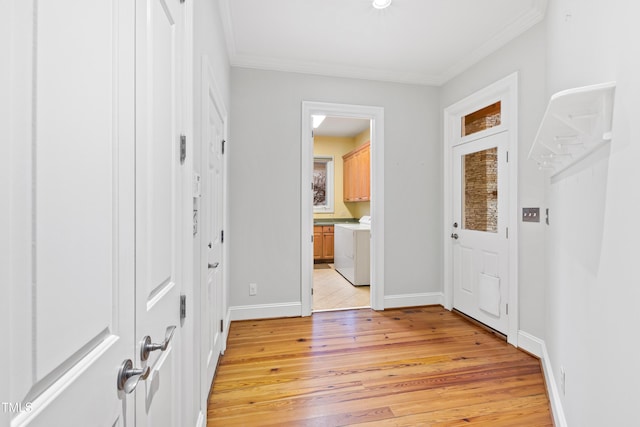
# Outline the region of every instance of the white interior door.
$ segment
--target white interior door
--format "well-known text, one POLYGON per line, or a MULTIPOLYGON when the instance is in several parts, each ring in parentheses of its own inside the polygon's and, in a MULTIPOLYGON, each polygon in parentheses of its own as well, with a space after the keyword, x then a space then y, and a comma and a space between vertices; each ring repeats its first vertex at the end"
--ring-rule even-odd
POLYGON ((116 376, 123 359, 133 358, 134 276, 134 4, 130 1, 38 1, 16 0, 5 8, 12 35, 12 57, 5 64, 11 67, 11 133, 4 143, 11 145, 11 169, 10 194, 10 248, 8 292, 1 296, 9 299, 9 325, 2 324, 2 352, 9 352, 9 381, 0 384, 0 426, 120 426, 133 424, 133 399, 116 389, 116 376))
POLYGON ((167 341, 166 328, 175 327, 173 338, 164 347, 150 353, 145 361, 138 353, 134 363, 150 369, 150 375, 136 388, 136 426, 179 426, 180 380, 180 299, 183 271, 181 210, 184 167, 181 163, 181 136, 180 58, 183 27, 179 0, 141 0, 136 2, 136 316, 135 331, 138 344, 148 335, 152 343, 161 344, 167 341))
POLYGON ((205 401, 209 394, 218 359, 222 349, 223 333, 223 278, 224 264, 222 247, 223 241, 224 172, 223 151, 223 145, 224 131, 222 115, 216 105, 216 99, 210 88, 211 84, 204 84, 206 91, 204 98, 206 104, 203 109, 204 118, 203 123, 203 146, 204 150, 203 157, 204 164, 202 169, 204 174, 203 202, 204 212, 202 260, 202 275, 204 282, 201 288, 201 355, 202 371, 204 376, 201 380, 201 396, 205 401))
POLYGON ((507 336, 508 330, 508 294, 509 268, 508 235, 508 176, 506 156, 506 150, 508 142, 508 131, 499 133, 458 145, 452 148, 453 221, 451 225, 453 245, 453 307, 507 336))

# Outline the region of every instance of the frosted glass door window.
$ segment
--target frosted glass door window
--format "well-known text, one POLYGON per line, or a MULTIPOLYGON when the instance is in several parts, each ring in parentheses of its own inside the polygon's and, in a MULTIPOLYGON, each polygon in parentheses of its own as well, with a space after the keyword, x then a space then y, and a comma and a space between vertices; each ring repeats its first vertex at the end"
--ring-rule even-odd
POLYGON ((463 229, 497 233, 498 227, 498 152, 496 147, 488 149, 468 154, 463 156, 463 190, 462 207, 463 229))

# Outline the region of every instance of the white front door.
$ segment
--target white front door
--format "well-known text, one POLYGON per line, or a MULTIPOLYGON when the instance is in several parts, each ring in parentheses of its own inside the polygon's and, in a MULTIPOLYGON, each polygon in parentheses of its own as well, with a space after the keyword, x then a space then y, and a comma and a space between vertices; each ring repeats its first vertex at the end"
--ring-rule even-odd
POLYGON ((134 425, 133 397, 117 390, 116 376, 123 359, 134 359, 134 221, 135 215, 134 166, 134 3, 128 0, 102 1, 37 1, 17 0, 2 9, 10 15, 6 24, 11 26, 11 56, 2 64, 10 67, 10 113, 0 120, 9 120, 9 131, 1 142, 10 146, 9 167, 11 180, 0 185, 10 187, 8 204, 10 229, 9 242, 8 263, 2 269, 10 279, 2 284, 2 297, 9 299, 8 325, 3 311, 0 337, 3 343, 0 351, 9 353, 8 380, 0 382, 0 426, 113 426, 134 425))
POLYGON ((452 148, 453 220, 451 226, 451 236, 453 244, 453 305, 456 309, 500 332, 507 336, 509 324, 507 311, 509 271, 508 230, 508 176, 506 155, 508 143, 508 130, 458 145, 452 148))
POLYGON ((141 345, 137 344, 134 364, 150 368, 150 375, 136 388, 136 426, 179 426, 180 378, 180 297, 182 289, 183 261, 182 191, 184 168, 181 157, 181 70, 180 61, 183 28, 182 11, 179 0, 141 0, 136 2, 136 313, 135 324, 136 344, 148 335, 154 345, 168 342, 167 329, 175 327, 171 340, 164 347, 151 352, 146 360, 139 354, 141 345))
MULTIPOLYGON (((201 287, 201 371, 204 375, 201 379, 201 400, 207 401, 218 359, 222 349, 223 323, 223 273, 224 269, 222 245, 223 241, 224 172, 223 152, 224 134, 223 116, 217 107, 217 101, 211 89, 212 83, 209 79, 204 82, 203 129, 203 206, 203 226, 201 276, 204 282, 201 287)), ((204 75, 211 79, 208 73, 204 75)))

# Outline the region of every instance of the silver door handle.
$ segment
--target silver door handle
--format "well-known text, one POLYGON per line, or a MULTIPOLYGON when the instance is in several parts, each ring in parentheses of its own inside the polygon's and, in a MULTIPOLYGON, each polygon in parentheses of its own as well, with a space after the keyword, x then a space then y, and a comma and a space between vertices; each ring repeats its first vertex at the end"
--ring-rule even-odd
POLYGON ((150 367, 148 366, 143 369, 134 369, 132 359, 126 359, 122 364, 118 372, 117 383, 118 390, 124 390, 124 392, 128 394, 135 390, 140 380, 146 380, 150 372, 150 367))
POLYGON ((452 235, 451 233, 451 238, 455 239, 459 239, 457 238, 459 237, 457 233, 453 233, 452 235))
POLYGON ((214 264, 210 264, 209 262, 208 267, 210 269, 214 269, 218 267, 219 266, 219 262, 215 262, 214 264))
POLYGON ((165 337, 164 341, 160 344, 152 343, 150 336, 146 336, 142 339, 141 346, 141 351, 140 356, 142 361, 146 361, 148 359, 150 352, 158 350, 165 351, 168 347, 169 343, 173 337, 176 327, 177 326, 169 326, 166 330, 165 337))

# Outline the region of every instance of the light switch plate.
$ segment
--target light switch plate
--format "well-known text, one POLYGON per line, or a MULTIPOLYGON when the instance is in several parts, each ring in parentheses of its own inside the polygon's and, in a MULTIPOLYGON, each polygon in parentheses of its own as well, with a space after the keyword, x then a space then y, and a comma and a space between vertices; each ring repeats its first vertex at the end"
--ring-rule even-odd
POLYGON ((540 208, 523 208, 522 217, 522 221, 525 222, 540 222, 540 208))

